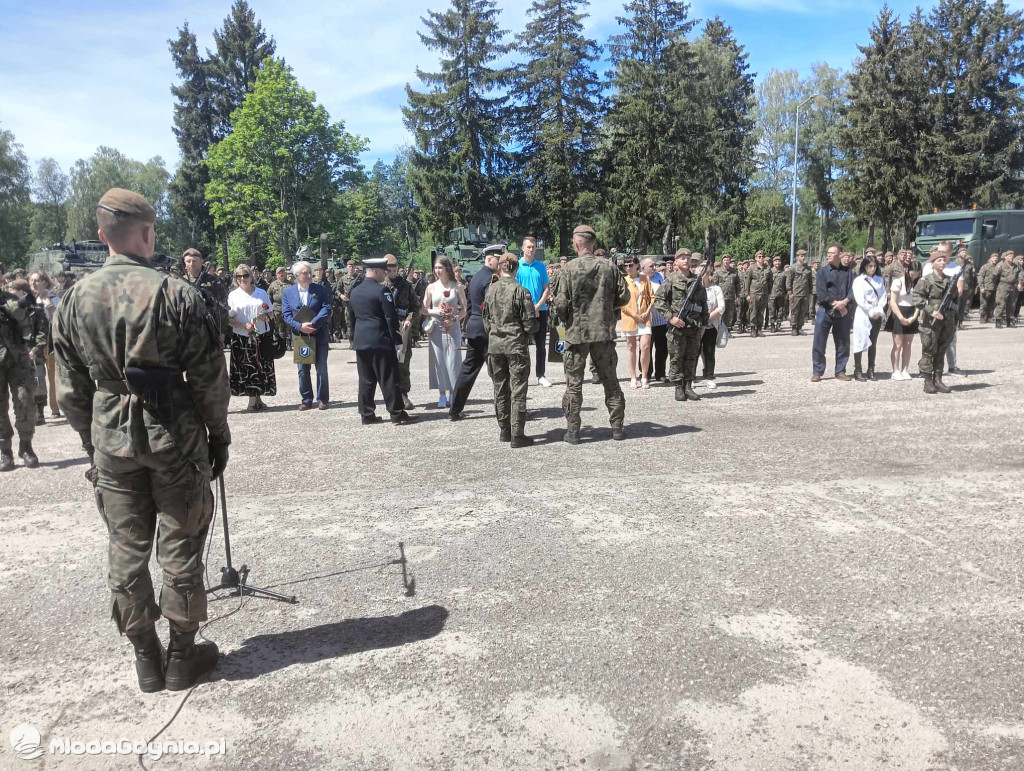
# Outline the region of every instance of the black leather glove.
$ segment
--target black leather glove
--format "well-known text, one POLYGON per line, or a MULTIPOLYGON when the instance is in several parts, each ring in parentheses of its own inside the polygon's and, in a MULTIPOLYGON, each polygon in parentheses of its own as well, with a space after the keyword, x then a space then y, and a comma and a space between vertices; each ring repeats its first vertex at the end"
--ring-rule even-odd
POLYGON ((209 451, 210 463, 212 467, 212 479, 217 479, 224 471, 227 465, 229 457, 229 449, 227 444, 209 444, 209 451))

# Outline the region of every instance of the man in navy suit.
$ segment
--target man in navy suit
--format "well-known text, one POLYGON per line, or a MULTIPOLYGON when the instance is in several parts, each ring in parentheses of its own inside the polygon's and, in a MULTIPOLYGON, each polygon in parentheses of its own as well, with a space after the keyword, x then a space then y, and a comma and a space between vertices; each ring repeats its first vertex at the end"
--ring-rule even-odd
POLYGON ((404 411, 402 394, 398 386, 399 363, 396 349, 401 345, 398 314, 391 289, 382 285, 387 275, 387 258, 363 260, 365 279, 350 291, 349 304, 354 320, 352 340, 357 359, 357 370, 359 382, 358 407, 362 423, 368 425, 381 422, 382 418, 375 415, 374 394, 379 384, 392 423, 401 424, 412 422, 416 419, 404 411))
POLYGON ((455 421, 462 419, 463 411, 480 370, 485 365, 487 357, 488 336, 483 325, 482 310, 487 291, 497 271, 498 256, 505 251, 505 244, 494 244, 485 248, 483 253, 485 266, 475 273, 470 282, 468 293, 468 317, 465 337, 467 352, 461 367, 449 411, 450 420, 455 421))
MULTIPOLYGON (((327 410, 329 402, 329 382, 327 364, 329 344, 329 328, 331 293, 330 288, 312 282, 312 268, 308 262, 298 260, 292 268, 296 283, 287 287, 282 294, 282 318, 295 335, 315 335, 315 362, 317 378, 316 398, 319 410, 327 410), (313 316, 309 321, 296 321, 295 316, 302 307, 308 307, 313 316)), ((310 410, 313 405, 313 393, 310 374, 311 364, 298 364, 298 371, 301 400, 300 411, 310 410)))

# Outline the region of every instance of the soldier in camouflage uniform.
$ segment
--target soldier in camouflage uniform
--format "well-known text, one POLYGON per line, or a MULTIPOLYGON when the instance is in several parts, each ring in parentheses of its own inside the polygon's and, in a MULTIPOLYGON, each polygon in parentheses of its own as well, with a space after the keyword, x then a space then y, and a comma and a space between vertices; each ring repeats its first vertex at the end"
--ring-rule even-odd
POLYGON ((707 295, 699 276, 694 273, 700 264, 700 259, 693 259, 686 250, 678 250, 674 271, 666 279, 655 296, 655 308, 668 320, 669 356, 670 357, 668 379, 675 384, 675 400, 680 401, 691 400, 698 401, 700 397, 693 388, 702 337, 709 318, 707 295), (691 302, 685 311, 683 307, 688 296, 691 302))
POLYGON ((712 282, 721 288, 725 302, 725 310, 723 314, 723 322, 731 332, 736 321, 737 299, 741 290, 738 272, 733 264, 731 255, 725 254, 722 258, 722 266, 720 270, 716 270, 712 278, 712 282))
POLYGON ((755 264, 748 269, 746 278, 745 295, 748 302, 751 325, 751 337, 764 337, 763 326, 764 312, 771 289, 771 271, 765 264, 765 259, 763 253, 758 251, 755 256, 755 264))
POLYGON ((933 272, 918 282, 912 293, 913 303, 920 312, 920 335, 922 352, 919 364, 919 369, 924 380, 924 392, 928 394, 950 393, 950 389, 942 382, 943 358, 957 330, 956 314, 957 300, 946 314, 939 313, 939 307, 950 281, 958 282, 958 278, 945 276, 943 272, 948 263, 949 255, 948 247, 942 245, 932 261, 933 272))
POLYGON ((773 257, 771 272, 771 287, 769 296, 770 324, 771 331, 780 332, 785 312, 786 294, 786 274, 782 266, 781 256, 777 255, 773 257))
POLYGON ((154 270, 151 263, 155 242, 155 210, 144 198, 131 191, 115 188, 105 194, 96 208, 100 236, 111 252, 103 267, 80 281, 64 298, 56 313, 53 340, 59 371, 58 395, 60 406, 94 464, 87 476, 94 482, 98 510, 109 531, 109 586, 113 594, 112 616, 120 632, 127 635, 135 648, 138 685, 145 692, 188 689, 217 663, 218 651, 213 643, 195 645, 195 634, 208 615, 202 551, 214 508, 210 484, 226 468, 230 438, 227 415, 230 392, 217 321, 209 315, 204 299, 189 283, 154 270), (150 577, 149 561, 154 539, 164 581, 158 607, 150 577), (161 615, 169 620, 170 636, 166 661, 154 625, 161 615))
POLYGON ((749 303, 748 299, 749 289, 749 277, 748 273, 749 267, 748 261, 743 261, 739 263, 738 269, 739 293, 737 299, 737 308, 738 332, 743 333, 747 331, 749 319, 749 303))
POLYGON ((552 290, 553 302, 559 319, 565 326, 565 351, 563 359, 567 387, 562 404, 568 425, 564 440, 569 444, 579 444, 580 438, 583 379, 587 356, 591 356, 605 393, 605 400, 609 413, 613 440, 624 439, 623 426, 625 411, 625 399, 617 378, 617 357, 615 349, 616 323, 619 315, 618 310, 629 302, 630 293, 622 273, 605 257, 596 257, 593 253, 597 236, 590 226, 580 225, 573 231, 573 245, 578 256, 556 274, 559 278, 552 290))
POLYGON ((994 273, 999 261, 998 253, 993 253, 977 273, 977 281, 980 292, 979 315, 981 323, 986 323, 991 319, 994 309, 996 279, 994 273))
POLYGON ((958 261, 962 268, 963 290, 960 296, 957 318, 959 328, 962 328, 968 316, 977 285, 976 271, 973 260, 969 257, 967 247, 961 246, 958 252, 958 261))
MULTIPOLYGON (((398 260, 395 255, 387 254, 387 275, 383 285, 391 291, 400 323, 399 328, 402 333, 415 329, 419 322, 419 311, 421 304, 410 282, 400 274, 398 260)), ((410 366, 413 347, 411 344, 404 348, 405 353, 399 352, 398 389, 401 394, 405 410, 415 409, 415 405, 410 398, 411 383, 410 366)))
POLYGON ((496 416, 500 432, 500 442, 510 442, 513 449, 533 445, 533 438, 525 436, 525 426, 530 365, 529 346, 539 326, 530 292, 516 282, 518 260, 511 253, 503 253, 498 260, 499 277, 488 289, 482 311, 483 327, 488 334, 487 355, 487 367, 494 386, 496 416))
POLYGON ((1003 260, 994 268, 993 272, 995 287, 995 315, 997 328, 1016 326, 1015 314, 1017 293, 1020 288, 1020 272, 1018 267, 1014 262, 1014 252, 1010 250, 1003 253, 1003 260))
POLYGON ((222 338, 230 329, 228 314, 228 288, 214 272, 212 263, 206 271, 203 270, 206 262, 201 252, 194 248, 188 248, 181 257, 185 268, 182 278, 199 291, 207 307, 209 315, 217 321, 220 332, 222 338))
MULTIPOLYGON (((42 361, 44 357, 45 336, 40 336, 33 322, 31 309, 34 304, 34 296, 28 292, 21 298, 14 294, 0 289, 0 472, 14 470, 12 440, 16 429, 19 439, 19 455, 27 468, 35 468, 40 463, 31 445, 35 430, 33 396, 36 386, 36 360, 42 361), (12 428, 9 416, 9 399, 14 403, 15 423, 12 428)), ((0 285, 2 285, 3 269, 0 265, 0 285)))
POLYGON ((349 259, 346 264, 346 272, 341 277, 337 285, 336 296, 340 303, 339 311, 344 314, 346 335, 351 342, 351 336, 354 325, 354 316, 349 306, 349 296, 352 290, 362 279, 356 269, 356 263, 354 259, 349 259))
POLYGON ((791 266, 786 278, 786 289, 789 296, 791 311, 790 316, 791 334, 795 336, 802 334, 802 328, 807 319, 811 303, 813 278, 813 272, 806 262, 807 256, 805 250, 798 250, 796 254, 797 262, 791 266))
POLYGON ((267 294, 273 305, 273 321, 277 334, 281 337, 289 341, 289 347, 291 337, 285 324, 281 312, 283 291, 292 284, 288 279, 288 272, 286 267, 282 266, 276 269, 275 275, 275 279, 269 286, 267 290, 267 294))

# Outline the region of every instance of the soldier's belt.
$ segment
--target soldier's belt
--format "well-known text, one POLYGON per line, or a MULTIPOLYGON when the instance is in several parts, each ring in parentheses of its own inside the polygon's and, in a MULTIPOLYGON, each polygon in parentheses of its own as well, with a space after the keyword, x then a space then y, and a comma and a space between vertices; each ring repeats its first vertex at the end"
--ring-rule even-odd
POLYGON ((184 376, 180 371, 163 368, 126 368, 126 376, 125 380, 111 379, 96 379, 96 386, 98 390, 117 395, 122 395, 166 392, 173 386, 184 384, 184 376))

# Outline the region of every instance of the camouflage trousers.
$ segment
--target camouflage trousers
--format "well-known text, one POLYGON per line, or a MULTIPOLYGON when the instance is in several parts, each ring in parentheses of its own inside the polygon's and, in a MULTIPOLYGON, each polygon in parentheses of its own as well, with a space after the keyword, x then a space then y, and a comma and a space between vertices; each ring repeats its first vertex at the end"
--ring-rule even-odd
POLYGON ((204 584, 202 553, 214 507, 209 476, 176 447, 164 452, 129 458, 109 456, 97 450, 95 454, 97 477, 95 493, 98 510, 108 530, 108 585, 113 595, 112 616, 122 634, 135 634, 152 625, 162 615, 181 633, 194 632, 207 617, 207 599, 204 584), (163 572, 163 584, 157 606, 148 563, 155 539, 156 556, 163 572))
POLYGON ((786 295, 772 295, 769 300, 770 320, 770 324, 781 324, 785 318, 786 295))
POLYGON ((752 294, 749 303, 749 313, 750 325, 753 330, 759 331, 763 329, 765 320, 764 317, 768 301, 767 297, 755 295, 752 294))
POLYGON ((981 293, 980 307, 979 311, 980 315, 980 319, 982 323, 989 321, 993 316, 995 304, 995 292, 991 290, 982 290, 981 293))
POLYGON ((806 321, 809 312, 810 300, 809 296, 794 296, 791 304, 790 321, 791 325, 794 330, 800 330, 806 321))
POLYGON ((749 307, 749 303, 745 297, 740 297, 737 309, 737 319, 741 329, 748 326, 749 321, 748 317, 749 307))
POLYGON ((921 325, 919 331, 921 346, 921 357, 919 363, 919 371, 924 374, 942 374, 944 356, 953 340, 957 330, 957 324, 954 314, 949 314, 943 321, 933 320, 930 326, 921 325))
POLYGON ((494 385, 495 413, 500 429, 511 428, 512 435, 521 436, 525 433, 526 408, 530 368, 530 357, 528 352, 509 354, 488 354, 487 359, 488 372, 494 385))
POLYGON ((1006 321, 1016 313, 1016 308, 1017 292, 1014 286, 1003 290, 1001 285, 996 291, 995 304, 995 319, 1002 321, 1006 321))
POLYGON ((589 343, 566 344, 563 362, 566 381, 566 389, 563 399, 562 406, 567 422, 567 428, 571 431, 579 431, 581 425, 580 412, 582 404, 582 390, 587 357, 591 357, 595 374, 600 380, 605 392, 605 401, 612 426, 621 426, 624 420, 625 410, 625 399, 617 377, 617 355, 614 341, 601 341, 589 343))
POLYGON ((669 327, 668 344, 670 361, 667 375, 670 382, 681 385, 684 381, 693 381, 696 376, 696 369, 701 347, 701 340, 704 329, 696 327, 687 327, 682 329, 669 327))
POLYGON ((34 436, 35 425, 34 394, 36 390, 36 369, 31 360, 26 349, 6 350, 0 348, 0 448, 10 449, 15 429, 20 439, 29 440, 34 436), (15 416, 15 422, 12 428, 9 416, 9 401, 13 401, 15 416))
POLYGON ((728 329, 732 330, 736 320, 736 312, 737 308, 735 300, 735 297, 725 297, 725 309, 722 316, 723 322, 728 329))

